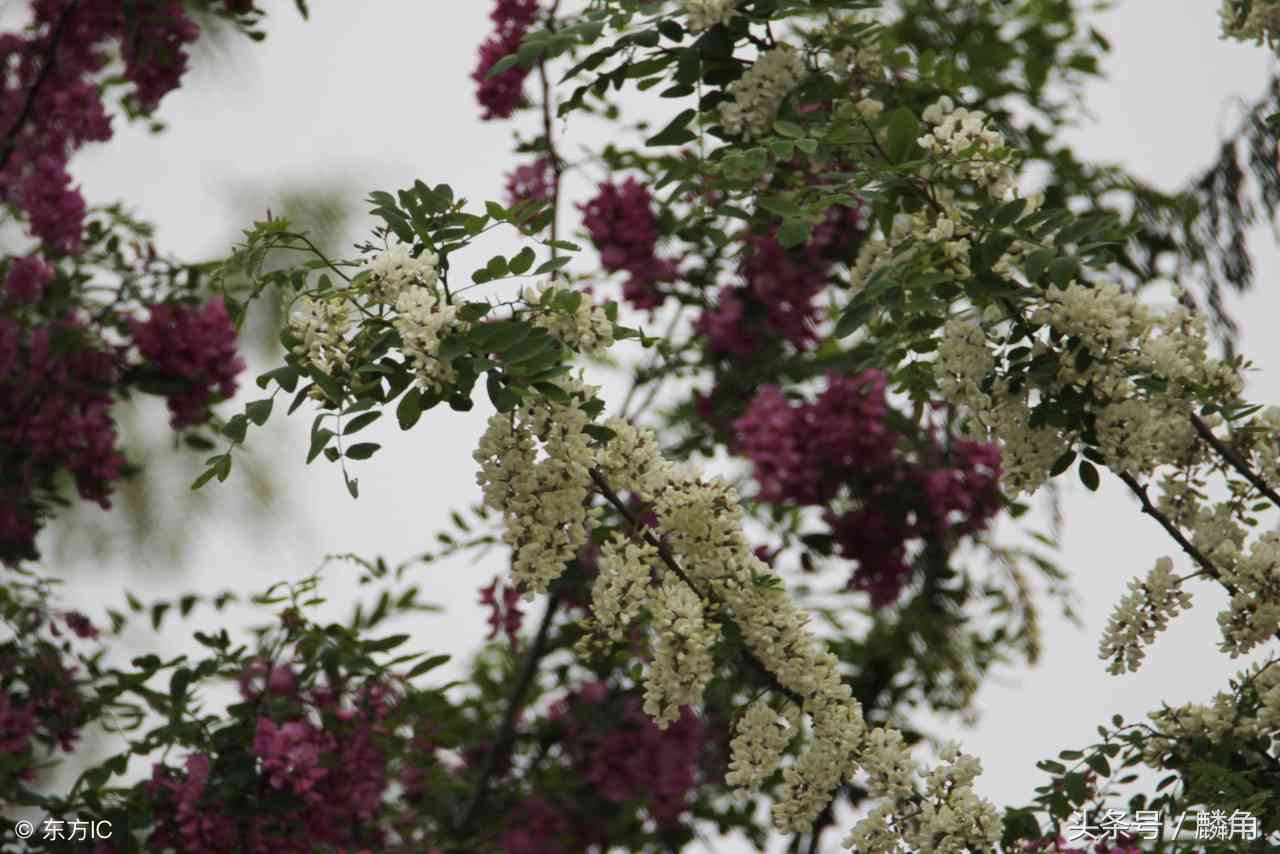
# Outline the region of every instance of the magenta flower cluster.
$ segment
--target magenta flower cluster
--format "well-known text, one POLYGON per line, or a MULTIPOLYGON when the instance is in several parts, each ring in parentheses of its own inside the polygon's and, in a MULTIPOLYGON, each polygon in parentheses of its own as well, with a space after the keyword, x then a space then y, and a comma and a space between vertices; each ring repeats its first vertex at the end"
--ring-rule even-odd
POLYGON ((0 645, 0 787, 8 788, 14 781, 31 781, 42 758, 37 752, 39 746, 69 752, 74 749, 87 716, 84 699, 76 679, 77 668, 64 662, 61 649, 37 634, 45 627, 54 638, 61 636, 54 621, 42 615, 32 615, 30 622, 20 627, 22 641, 0 645))
POLYGON ((487 620, 490 630, 486 638, 491 640, 496 637, 500 631, 504 632, 510 644, 514 647, 517 641, 517 635, 523 623, 524 614, 521 605, 522 598, 518 589, 511 585, 501 585, 501 577, 495 577, 491 583, 480 590, 480 603, 490 610, 487 620))
POLYGON ((552 161, 547 157, 540 157, 533 162, 516 167, 508 176, 506 188, 509 206, 514 207, 521 204, 532 202, 548 202, 552 200, 555 189, 555 174, 552 161))
POLYGON ((110 62, 110 42, 118 42, 125 61, 124 76, 134 84, 134 99, 142 113, 154 110, 164 95, 176 88, 187 66, 186 48, 200 33, 179 2, 139 3, 135 26, 128 25, 123 4, 115 0, 87 0, 77 4, 64 0, 35 0, 32 35, 0 34, 0 62, 8 71, 0 88, 0 124, 14 140, 0 173, 0 195, 27 215, 32 233, 54 252, 78 253, 86 205, 67 170, 68 159, 82 145, 111 138, 111 122, 104 106, 99 78, 110 62), (28 111, 27 102, 39 78, 44 78, 28 111))
POLYGON ((491 77, 487 76, 494 65, 504 57, 517 51, 538 12, 538 0, 498 0, 490 16, 495 25, 494 31, 480 46, 478 64, 471 76, 477 85, 477 100, 484 109, 483 120, 508 119, 524 101, 523 85, 530 69, 518 65, 491 77))
POLYGON ((123 475, 126 461, 116 447, 116 429, 110 413, 118 371, 119 353, 89 340, 83 325, 71 319, 33 329, 23 342, 21 328, 11 320, 0 318, 0 449, 0 539, 0 561, 33 556, 37 511, 34 495, 38 488, 47 487, 60 469, 71 474, 81 497, 107 508, 113 482, 123 475))
POLYGON ((678 275, 677 265, 671 261, 657 258, 656 248, 660 235, 658 219, 652 208, 652 198, 649 190, 634 178, 628 178, 620 185, 609 182, 600 185, 598 194, 581 208, 584 212, 583 223, 601 256, 602 265, 609 272, 625 271, 630 276, 623 289, 623 297, 638 309, 652 309, 660 305, 665 297, 653 286, 657 283, 674 281, 678 275))
POLYGON ((54 270, 38 254, 13 259, 5 283, 5 289, 8 300, 15 304, 30 304, 38 302, 43 294, 45 286, 54 278, 54 270))
POLYGON ((176 304, 161 304, 150 307, 150 316, 145 322, 133 321, 132 327, 134 342, 146 364, 166 379, 177 381, 175 390, 166 396, 174 429, 201 424, 209 419, 209 406, 215 395, 225 398, 232 396, 237 388, 236 377, 244 368, 244 363, 237 355, 237 332, 221 297, 215 297, 199 307, 176 304))
POLYGON ((297 678, 289 666, 257 663, 250 666, 241 680, 242 697, 259 701, 259 708, 288 709, 276 715, 264 713, 257 719, 250 754, 261 790, 286 796, 271 799, 272 809, 261 809, 245 801, 245 790, 230 771, 242 760, 236 756, 190 755, 181 769, 157 763, 147 789, 156 819, 156 829, 147 843, 154 850, 173 849, 191 854, 239 850, 277 854, 301 854, 316 850, 381 850, 383 839, 374 819, 389 784, 386 755, 377 742, 393 728, 387 720, 398 704, 398 694, 386 686, 369 680, 354 692, 317 688, 300 693, 297 678))
POLYGON ((740 268, 743 284, 725 286, 718 291, 715 304, 695 320, 695 331, 705 336, 708 348, 713 354, 743 358, 758 352, 763 341, 780 338, 802 351, 816 343, 815 323, 820 318, 814 300, 827 283, 831 268, 837 259, 848 256, 852 246, 867 229, 859 209, 834 205, 803 247, 787 249, 778 241, 776 228, 767 234, 755 234, 746 238, 746 252, 740 268))
POLYGON ((528 797, 516 808, 501 840, 502 850, 514 854, 582 851, 594 845, 605 851, 609 846, 603 805, 640 806, 659 829, 673 827, 690 807, 690 797, 701 778, 703 749, 707 736, 703 722, 688 707, 665 731, 657 727, 634 696, 613 693, 604 682, 593 682, 555 702, 548 713, 548 721, 555 725, 566 762, 564 770, 583 782, 585 790, 605 803, 594 808, 586 803, 558 804, 537 796, 528 797))
POLYGON ((904 437, 887 424, 886 380, 879 371, 870 370, 853 377, 829 375, 826 390, 813 402, 792 402, 778 386, 764 386, 734 425, 737 450, 752 460, 761 500, 829 508, 823 514, 839 553, 857 564, 850 587, 868 592, 875 608, 897 600, 911 572, 906 555, 910 542, 920 538, 966 535, 981 531, 1000 508, 1001 455, 997 445, 956 440, 945 453, 933 438, 916 463, 907 457, 904 437), (855 508, 837 512, 831 504, 846 492, 857 499, 855 508))

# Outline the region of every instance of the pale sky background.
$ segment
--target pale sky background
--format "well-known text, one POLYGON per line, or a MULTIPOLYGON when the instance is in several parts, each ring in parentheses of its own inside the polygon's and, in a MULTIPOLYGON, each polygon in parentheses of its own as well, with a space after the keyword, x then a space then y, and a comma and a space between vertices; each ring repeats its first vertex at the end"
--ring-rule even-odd
MULTIPOLYGON (((185 259, 223 256, 242 224, 236 202, 253 198, 256 212, 279 203, 277 189, 286 184, 347 182, 362 231, 370 224, 359 201, 368 190, 447 182, 473 201, 501 197, 511 138, 509 123, 480 123, 469 75, 477 46, 488 32, 489 1, 314 3, 311 22, 301 21, 286 0, 275 0, 266 44, 233 43, 226 54, 200 54, 183 87, 165 100, 160 113, 170 130, 155 138, 119 123, 115 141, 78 156, 72 168, 90 201, 127 200, 143 218, 159 225, 159 245, 185 259)), ((447 512, 477 499, 471 453, 489 409, 483 400, 470 414, 435 409, 408 435, 399 432, 390 416, 364 434, 385 447, 371 462, 355 464, 363 497, 350 501, 336 465, 303 466, 310 415, 276 416, 259 445, 271 454, 280 494, 270 504, 253 496, 241 470, 212 490, 237 494, 266 529, 217 514, 199 520, 186 566, 173 566, 166 556, 112 549, 70 572, 69 596, 92 614, 122 602, 122 585, 146 597, 231 588, 251 593, 278 579, 303 577, 329 553, 352 552, 397 561, 431 546, 429 536, 447 525, 447 512)), ((1001 805, 1026 802, 1043 777, 1034 761, 1093 742, 1096 727, 1117 712, 1136 720, 1163 701, 1207 700, 1241 664, 1215 653, 1218 592, 1198 587, 1197 605, 1157 643, 1139 675, 1110 677, 1096 655, 1097 641, 1128 580, 1167 554, 1184 570, 1186 562, 1116 479, 1106 476, 1096 496, 1066 477, 1066 526, 1061 563, 1072 574, 1085 624, 1081 631, 1046 611, 1044 659, 1034 671, 1001 671, 981 690, 977 728, 953 733, 987 768, 978 788, 1001 805)), ((1207 0, 1132 0, 1095 21, 1114 44, 1105 81, 1091 87, 1088 104, 1097 121, 1069 134, 1080 156, 1121 161, 1141 176, 1171 190, 1211 160, 1220 135, 1240 114, 1222 105, 1233 96, 1251 100, 1261 93, 1269 63, 1265 50, 1218 41, 1216 4, 1207 0)), ((459 563, 426 567, 414 577, 427 599, 449 605, 449 613, 415 622, 417 646, 466 656, 486 634, 475 593, 504 563, 490 559, 482 567, 459 563)), ((1243 327, 1242 350, 1259 365, 1248 390, 1256 402, 1280 402, 1280 347, 1270 326, 1278 315, 1277 253, 1269 247, 1258 255, 1259 288, 1233 308, 1243 327)), ((180 502, 200 459, 190 465, 157 467, 148 475, 175 515, 152 520, 157 527, 191 523, 180 502)), ((328 587, 345 611, 349 602, 348 569, 334 566, 328 587)), ((576 121, 567 130, 570 147, 602 140, 576 121)), ((474 253, 482 258, 513 245, 499 240, 474 253)), ((248 372, 241 393, 260 397, 248 372)), ((163 423, 162 406, 154 406, 153 423, 163 423)), ((577 228, 572 211, 561 221, 577 228)))

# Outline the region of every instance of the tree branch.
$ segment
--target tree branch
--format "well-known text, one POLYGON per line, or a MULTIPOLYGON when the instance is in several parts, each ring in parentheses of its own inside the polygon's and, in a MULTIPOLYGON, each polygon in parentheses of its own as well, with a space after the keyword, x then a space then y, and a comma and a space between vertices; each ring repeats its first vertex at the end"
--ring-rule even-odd
POLYGON ((487 795, 491 780, 497 768, 499 760, 509 751, 515 736, 515 723, 525 697, 536 673, 538 663, 544 653, 548 635, 559 600, 556 594, 548 596, 547 606, 537 632, 515 683, 512 688, 498 733, 492 748, 486 753, 475 788, 465 809, 457 824, 457 833, 464 837, 469 834, 487 795))
POLYGON ((1216 452, 1221 456, 1244 477, 1264 496, 1280 509, 1280 497, 1248 464, 1237 451, 1224 443, 1214 435, 1211 429, 1201 418, 1193 413, 1190 418, 1200 436, 1213 447, 1216 452))
POLYGON ((1137 482, 1133 476, 1126 472, 1122 472, 1117 475, 1141 501, 1142 512, 1153 517, 1191 558, 1209 575, 1222 583, 1233 596, 1235 592, 1233 585, 1223 581, 1219 571, 1198 548, 1194 546, 1168 517, 1156 508, 1151 501, 1146 487, 1137 482))

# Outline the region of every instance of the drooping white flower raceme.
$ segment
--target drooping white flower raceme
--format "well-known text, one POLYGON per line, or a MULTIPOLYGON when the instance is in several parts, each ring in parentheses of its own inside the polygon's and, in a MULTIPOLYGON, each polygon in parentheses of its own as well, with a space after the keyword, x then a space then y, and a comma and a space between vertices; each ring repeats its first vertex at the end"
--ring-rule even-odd
POLYGON ((737 787, 739 796, 747 795, 746 787, 771 775, 777 768, 789 743, 797 737, 800 724, 800 710, 794 703, 787 703, 781 714, 771 706, 768 697, 760 697, 750 705, 737 721, 731 745, 731 756, 728 771, 725 776, 725 784, 737 787))
POLYGON ((348 336, 354 328, 352 307, 343 295, 328 296, 304 296, 295 303, 288 324, 296 343, 292 351, 301 361, 327 375, 349 370, 349 345, 348 336))
POLYGON ((589 472, 595 458, 590 438, 583 430, 590 420, 581 403, 593 397, 598 388, 584 385, 580 379, 562 378, 556 382, 571 396, 568 404, 537 398, 506 413, 493 414, 473 456, 481 468, 477 476, 487 506, 503 514, 505 542, 513 549, 512 577, 528 599, 545 591, 584 545, 600 508, 587 509, 591 482, 589 472))
POLYGON ((683 5, 686 18, 686 27, 690 32, 698 33, 717 25, 726 23, 733 17, 737 0, 683 0, 683 5))
POLYGON ((768 134, 772 128, 783 100, 805 78, 806 70, 803 56, 789 46, 784 44, 763 53, 741 78, 729 84, 726 91, 733 99, 720 105, 720 122, 729 133, 738 134, 748 140, 768 134))
POLYGON ((592 613, 598 627, 615 640, 621 640, 625 630, 636 618, 649 599, 652 576, 657 566, 658 558, 657 550, 650 544, 615 533, 601 545, 596 561, 597 575, 592 587, 592 613))
POLYGON ((404 351, 413 366, 419 385, 426 391, 441 391, 454 382, 456 376, 451 364, 438 356, 442 335, 451 329, 458 332, 465 331, 468 325, 457 320, 458 307, 444 302, 432 289, 425 287, 404 287, 395 301, 396 316, 392 322, 402 339, 404 351))
POLYGON ((1100 658, 1110 661, 1109 672, 1118 675, 1126 671, 1137 672, 1145 656, 1145 648, 1153 643, 1157 634, 1167 628, 1169 621, 1191 605, 1191 594, 1181 589, 1181 580, 1174 574, 1172 559, 1165 557, 1160 559, 1144 580, 1132 579, 1129 584, 1129 591, 1115 607, 1101 641, 1099 651, 1100 658))
MULTIPOLYGON (((737 623, 747 648, 784 692, 800 701, 799 708, 787 714, 808 716, 811 731, 795 761, 783 769, 783 787, 773 811, 774 826, 785 832, 808 829, 840 784, 853 775, 866 748, 868 729, 850 689, 840 678, 837 659, 807 627, 808 618, 788 595, 774 572, 752 552, 742 532, 742 513, 734 490, 715 480, 707 481, 663 459, 653 435, 616 418, 605 424, 615 434, 596 457, 600 472, 618 489, 626 490, 652 506, 664 541, 697 595, 717 602, 718 614, 737 623)), ((784 748, 792 739, 784 733, 800 731, 798 724, 785 731, 769 732, 778 717, 757 706, 740 724, 730 763, 733 784, 743 788, 756 784, 780 765, 784 748)), ((953 824, 964 837, 953 841, 959 848, 989 845, 994 809, 975 797, 967 784, 958 784, 951 797, 967 817, 953 824)), ((666 667, 649 669, 646 692, 697 699, 710 675, 710 660, 701 658, 692 668, 698 678, 673 673, 666 667)), ((923 794, 901 797, 894 807, 905 828, 917 825, 915 804, 923 794)), ((687 638, 697 638, 704 624, 692 618, 683 625, 665 618, 666 630, 685 635, 677 642, 688 649, 687 638)), ((889 737, 885 744, 898 746, 900 764, 910 762, 904 744, 889 737)), ((685 583, 664 570, 664 591, 685 583)), ((602 572, 614 571, 618 562, 600 567, 602 572)))
POLYGON ((712 648, 718 635, 718 627, 706 618, 702 601, 694 590, 671 574, 666 574, 649 603, 652 627, 656 640, 653 658, 649 666, 643 709, 662 729, 680 717, 682 707, 699 703, 705 688, 713 676, 712 648))
POLYGON ((416 258, 412 257, 408 244, 396 244, 378 256, 369 267, 369 281, 376 296, 380 301, 393 306, 405 290, 412 288, 426 288, 434 292, 439 279, 438 258, 434 252, 426 251, 416 258))

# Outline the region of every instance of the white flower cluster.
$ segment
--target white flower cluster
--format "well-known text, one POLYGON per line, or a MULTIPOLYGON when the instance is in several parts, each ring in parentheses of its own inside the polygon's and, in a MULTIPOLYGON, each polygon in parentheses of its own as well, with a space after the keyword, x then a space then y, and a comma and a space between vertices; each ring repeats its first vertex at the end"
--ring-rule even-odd
POLYGON ((1154 767, 1163 768, 1171 754, 1175 754, 1179 741, 1192 741, 1220 743, 1229 739, 1238 742, 1255 741, 1260 738, 1280 736, 1280 660, 1273 658, 1268 661, 1254 665, 1236 676, 1232 692, 1219 692, 1210 704, 1186 704, 1176 707, 1167 707, 1149 714, 1156 733, 1148 738, 1143 751, 1144 761, 1154 767), (1239 688, 1251 683, 1255 700, 1246 700, 1239 688))
POLYGON ((807 76, 803 56, 788 45, 784 44, 763 53, 741 78, 729 84, 726 90, 733 100, 720 105, 720 118, 725 130, 732 134, 740 134, 746 141, 770 134, 783 99, 807 76))
POLYGON ((438 356, 442 333, 448 330, 464 332, 468 325, 457 320, 458 307, 444 302, 431 289, 414 287, 402 290, 395 302, 396 315, 392 324, 400 334, 404 352, 409 358, 421 387, 429 391, 440 391, 452 384, 456 377, 451 364, 438 356))
POLYGON ((293 353, 312 367, 329 376, 349 370, 349 343, 347 337, 353 329, 351 306, 343 296, 317 297, 304 296, 296 302, 288 323, 291 333, 297 341, 293 348, 293 353))
POLYGON ((1150 646, 1158 633, 1167 628, 1169 621, 1191 605, 1191 595, 1181 589, 1181 579, 1174 574, 1172 560, 1166 557, 1158 560, 1154 568, 1144 580, 1131 579, 1128 593, 1123 597, 1114 610, 1100 643, 1100 658, 1111 661, 1108 672, 1118 675, 1126 671, 1137 672, 1145 656, 1144 646, 1150 646))
POLYGON ((768 777, 775 771, 788 745, 798 734, 800 723, 800 709, 794 704, 788 702, 782 714, 772 708, 767 697, 760 697, 750 705, 737 722, 731 745, 731 758, 725 778, 726 784, 737 787, 739 796, 748 793, 745 787, 768 777))
POLYGON ((1217 616, 1223 635, 1220 649, 1234 658, 1247 652, 1280 632, 1280 534, 1268 531, 1254 542, 1247 556, 1234 563, 1220 566, 1223 583, 1234 588, 1229 607, 1217 616))
POLYGON ((656 548, 646 542, 638 542, 616 533, 602 545, 596 562, 598 571, 592 590, 592 611, 597 625, 613 639, 620 640, 626 627, 638 616, 648 599, 652 575, 658 557, 656 548))
POLYGON ((369 282, 377 300, 393 306, 402 294, 409 288, 424 287, 434 292, 439 279, 438 266, 438 257, 430 251, 425 251, 417 258, 411 257, 410 248, 407 244, 397 244, 378 256, 369 268, 369 282))
POLYGON ((536 398, 508 413, 493 414, 473 456, 481 468, 476 478, 483 491, 485 505, 502 513, 504 522, 504 541, 515 551, 511 574, 528 599, 544 591, 562 572, 566 562, 575 557, 589 536, 591 522, 599 512, 587 509, 591 483, 589 473, 594 454, 589 436, 582 431, 590 420, 577 401, 591 398, 598 389, 567 377, 557 382, 574 397, 569 405, 536 398))
POLYGON ((661 729, 679 718, 681 707, 698 703, 713 672, 712 648, 718 636, 718 626, 706 620, 703 605, 697 593, 675 576, 668 574, 649 602, 652 628, 656 636, 656 646, 646 682, 644 710, 661 729))
POLYGON ((1064 288, 1049 286, 1040 305, 1028 309, 1029 320, 1080 341, 1075 351, 1044 338, 1033 343, 1033 357, 1057 351, 1057 370, 1051 377, 1029 382, 1018 392, 1010 391, 1005 381, 998 381, 985 393, 979 385, 996 363, 983 325, 954 318, 945 326, 936 361, 940 391, 971 409, 978 423, 968 425, 971 435, 991 434, 1005 444, 1005 482, 1014 493, 1031 493, 1046 481, 1053 462, 1067 449, 1067 437, 1051 426, 1029 427, 1033 395, 1056 395, 1069 387, 1088 388, 1102 401, 1095 409, 1098 444, 1110 468, 1136 476, 1149 475, 1162 465, 1183 463, 1195 446, 1196 434, 1190 418, 1195 406, 1188 398, 1192 388, 1211 387, 1229 396, 1239 392, 1242 382, 1232 366, 1208 356, 1204 320, 1180 305, 1165 313, 1154 313, 1135 296, 1108 282, 1092 287, 1072 281, 1064 288), (1088 360, 1077 359, 1081 350, 1087 351, 1088 360))
MULTIPOLYGON (((783 832, 807 829, 840 784, 856 771, 869 734, 858 703, 840 677, 837 658, 807 628, 808 618, 789 597, 771 569, 753 553, 742 532, 742 513, 736 492, 718 481, 706 482, 662 459, 653 433, 642 432, 617 418, 606 423, 615 435, 598 456, 598 466, 611 483, 653 506, 660 531, 683 572, 701 595, 712 598, 741 631, 745 645, 785 692, 801 701, 799 711, 808 716, 812 730, 794 763, 783 769, 783 788, 773 811, 774 826, 783 832)), ((756 707, 740 726, 731 761, 734 784, 742 788, 758 782, 775 768, 790 737, 768 732, 768 726, 776 726, 776 715, 756 707)), ((710 680, 712 659, 688 658, 700 672, 677 676, 665 668, 648 676, 647 692, 696 700, 693 688, 710 680)), ((987 844, 986 820, 971 817, 968 827, 982 827, 980 837, 966 836, 956 844, 987 844)), ((985 812, 992 809, 975 798, 965 783, 952 794, 953 799, 969 798, 985 812)), ((682 630, 696 634, 704 624, 690 618, 682 630)), ((662 590, 683 582, 666 575, 662 590)), ((904 816, 913 813, 902 800, 896 807, 904 816)), ((895 743, 903 755, 897 762, 909 762, 900 739, 895 743)), ((917 820, 903 818, 914 827, 917 820)))
POLYGON ((1229 38, 1245 42, 1250 42, 1275 48, 1280 38, 1280 4, 1272 0, 1252 0, 1246 3, 1241 0, 1225 0, 1219 11, 1222 38, 1229 38))
POLYGON ((695 33, 701 32, 716 25, 727 23, 735 13, 736 0, 683 0, 684 11, 686 16, 686 26, 689 31, 695 33))
MULTIPOLYGON (((579 292, 581 298, 575 310, 569 313, 553 308, 541 310, 532 315, 533 326, 544 328, 555 338, 576 351, 588 355, 600 355, 614 343, 614 326, 602 306, 592 301, 587 294, 579 292)), ((535 307, 553 305, 556 288, 549 284, 544 287, 527 292, 522 289, 520 297, 535 307)))
POLYGON ((1006 147, 1004 135, 989 127, 986 113, 956 107, 950 97, 944 96, 923 111, 922 118, 934 127, 918 138, 917 142, 923 149, 947 161, 943 169, 954 178, 972 182, 994 199, 1002 199, 1009 195, 1016 183, 1010 153, 1006 147))
POLYGON ((870 777, 868 788, 872 795, 887 797, 886 802, 876 807, 854 827, 844 845, 862 854, 898 854, 904 850, 962 854, 976 847, 986 850, 994 849, 1002 833, 1002 822, 994 806, 979 799, 971 785, 982 770, 977 758, 961 754, 955 744, 944 744, 940 756, 944 763, 931 771, 921 770, 905 751, 897 732, 885 732, 886 737, 868 738, 869 746, 863 761, 870 777), (924 795, 917 794, 914 780, 917 776, 925 778, 924 795), (902 822, 900 815, 914 813, 912 822, 902 822))

